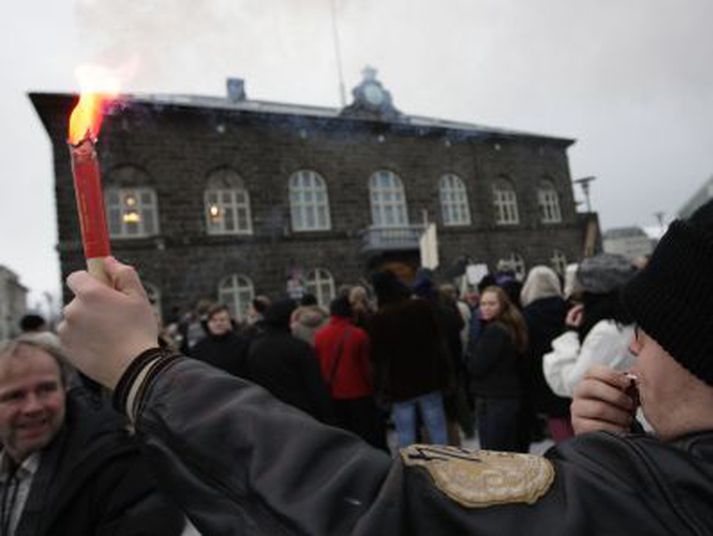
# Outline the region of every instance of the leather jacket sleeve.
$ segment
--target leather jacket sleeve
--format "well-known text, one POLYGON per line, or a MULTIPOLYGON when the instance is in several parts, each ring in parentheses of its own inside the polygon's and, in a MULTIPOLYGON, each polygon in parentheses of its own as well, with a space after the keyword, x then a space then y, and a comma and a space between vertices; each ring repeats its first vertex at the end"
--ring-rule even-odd
POLYGON ((677 483, 689 479, 696 498, 706 489, 701 505, 711 497, 711 474, 688 462, 684 451, 646 436, 619 436, 605 433, 589 434, 551 449, 546 460, 541 457, 433 446, 415 446, 402 450, 395 460, 349 434, 321 424, 306 415, 275 400, 265 390, 196 361, 178 358, 148 380, 136 402, 135 426, 160 486, 179 504, 202 534, 302 535, 398 535, 471 534, 477 535, 528 534, 570 535, 575 534, 702 534, 682 512, 687 497, 676 494, 660 473, 672 460, 676 462, 677 483))
POLYGON ((239 534, 271 535, 290 534, 333 535, 350 533, 375 501, 391 465, 390 457, 345 432, 325 426, 303 413, 276 400, 260 387, 193 360, 179 359, 154 379, 141 400, 135 426, 162 488, 180 505, 200 532, 206 535, 239 534))

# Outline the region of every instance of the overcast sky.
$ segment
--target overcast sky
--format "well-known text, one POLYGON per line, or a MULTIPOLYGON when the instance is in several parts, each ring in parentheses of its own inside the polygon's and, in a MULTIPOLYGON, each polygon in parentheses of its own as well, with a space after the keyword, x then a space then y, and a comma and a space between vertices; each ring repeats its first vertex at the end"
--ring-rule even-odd
MULTIPOLYGON (((605 229, 623 225, 654 225, 656 210, 672 216, 713 172, 713 31, 713 1, 698 0, 336 0, 347 91, 359 82, 362 68, 368 64, 378 68, 379 77, 403 112, 577 138, 569 153, 572 178, 594 175, 592 202, 605 229)), ((44 0, 7 4, 0 25, 3 82, 0 86, 2 190, 0 194, 0 263, 15 271, 32 291, 30 306, 34 306, 44 290, 58 295, 60 287, 50 142, 26 95, 28 91, 76 91, 74 66, 85 61, 116 65, 138 59, 136 73, 124 83, 127 92, 223 94, 226 76, 245 77, 248 98, 333 106, 340 104, 328 0, 44 0)))

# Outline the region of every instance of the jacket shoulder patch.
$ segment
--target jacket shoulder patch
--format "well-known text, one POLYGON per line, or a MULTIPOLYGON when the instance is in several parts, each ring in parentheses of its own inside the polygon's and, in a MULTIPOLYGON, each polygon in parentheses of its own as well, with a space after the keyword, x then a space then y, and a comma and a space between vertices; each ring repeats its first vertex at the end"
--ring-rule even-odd
POLYGON ((550 461, 540 456, 483 450, 472 450, 455 447, 428 445, 412 445, 399 452, 406 467, 422 467, 428 472, 437 488, 453 500, 466 507, 473 508, 489 507, 493 505, 519 503, 533 504, 547 492, 554 480, 554 469, 550 461))

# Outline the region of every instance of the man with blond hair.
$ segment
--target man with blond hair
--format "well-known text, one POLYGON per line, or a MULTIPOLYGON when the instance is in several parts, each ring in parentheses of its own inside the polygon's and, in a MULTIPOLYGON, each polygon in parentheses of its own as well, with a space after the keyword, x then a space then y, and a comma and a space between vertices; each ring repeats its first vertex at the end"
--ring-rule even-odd
POLYGON ((119 416, 101 405, 101 400, 78 388, 67 391, 68 368, 57 345, 47 336, 27 334, 0 347, 0 528, 1 535, 115 534, 120 535, 159 534, 180 534, 183 523, 182 514, 158 494, 134 443, 123 428, 119 416))

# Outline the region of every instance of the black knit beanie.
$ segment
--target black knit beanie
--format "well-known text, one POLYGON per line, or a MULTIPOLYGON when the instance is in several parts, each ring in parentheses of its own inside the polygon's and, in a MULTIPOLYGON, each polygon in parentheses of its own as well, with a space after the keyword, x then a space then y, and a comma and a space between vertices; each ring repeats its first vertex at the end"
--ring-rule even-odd
POLYGON ((264 317, 265 323, 273 327, 285 330, 289 329, 291 315, 298 305, 292 298, 283 298, 272 303, 265 312, 264 317))
POLYGON ((693 214, 689 220, 678 220, 673 222, 657 246, 647 266, 624 287, 622 295, 625 305, 641 328, 654 339, 679 363, 700 379, 713 386, 713 201, 710 201, 693 214))
POLYGON ((348 318, 352 316, 352 308, 348 296, 339 296, 333 300, 330 304, 330 315, 344 318, 348 318))
POLYGON ((372 284, 380 307, 387 303, 396 302, 410 297, 410 289, 404 284, 403 284, 395 274, 389 270, 373 273, 371 277, 372 284))

